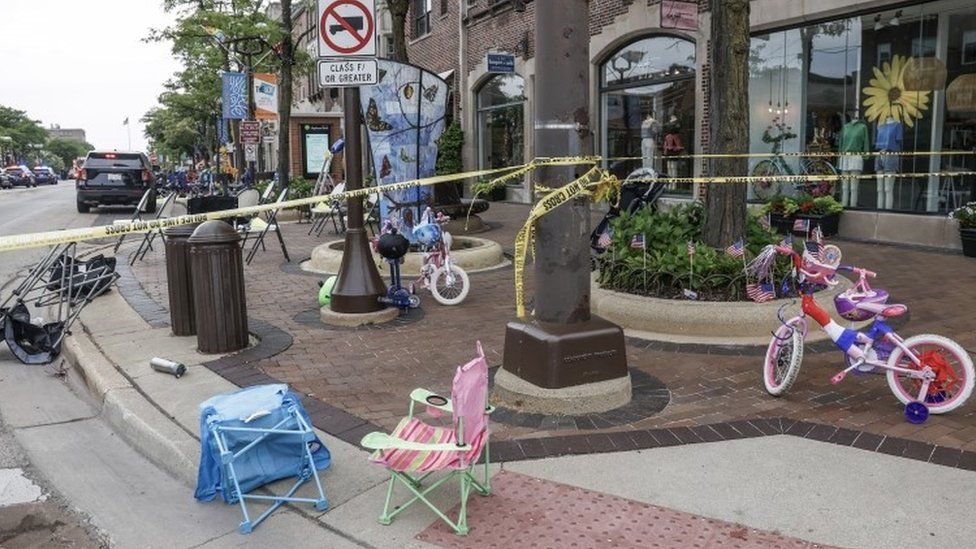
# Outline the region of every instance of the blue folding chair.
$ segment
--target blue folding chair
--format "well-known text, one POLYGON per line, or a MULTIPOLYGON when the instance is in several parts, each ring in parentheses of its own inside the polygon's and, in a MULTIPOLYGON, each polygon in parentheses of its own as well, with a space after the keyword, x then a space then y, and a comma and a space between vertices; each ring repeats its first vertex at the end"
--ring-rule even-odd
POLYGON ((328 504, 317 472, 330 466, 331 454, 314 433, 311 421, 298 396, 284 384, 272 384, 251 387, 212 397, 200 405, 201 459, 195 496, 198 501, 211 501, 220 493, 225 502, 240 504, 243 518, 238 531, 246 535, 285 502, 312 503, 317 510, 327 510, 328 504), (251 492, 269 483, 288 477, 297 477, 295 484, 283 495, 259 495, 251 492), (248 499, 274 503, 256 519, 252 521, 247 506, 248 499), (294 497, 295 492, 309 479, 314 479, 318 498, 294 497))

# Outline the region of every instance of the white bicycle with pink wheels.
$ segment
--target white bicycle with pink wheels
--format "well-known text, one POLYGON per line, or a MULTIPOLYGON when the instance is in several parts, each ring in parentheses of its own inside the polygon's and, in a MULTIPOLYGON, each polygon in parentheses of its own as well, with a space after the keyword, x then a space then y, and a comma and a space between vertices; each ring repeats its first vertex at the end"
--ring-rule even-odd
POLYGON ((846 367, 831 378, 833 384, 839 383, 852 371, 869 372, 875 369, 885 369, 889 386, 895 396, 905 407, 905 418, 912 423, 922 423, 932 414, 947 413, 963 405, 972 393, 975 381, 973 362, 963 347, 948 338, 933 334, 922 334, 902 339, 884 320, 907 313, 907 306, 900 304, 887 304, 888 292, 871 288, 866 279, 877 275, 869 270, 840 264, 840 250, 833 246, 823 247, 826 253, 814 254, 806 252, 801 256, 790 247, 776 246, 777 252, 791 256, 795 273, 794 282, 802 297, 802 314, 787 320, 781 317, 781 325, 773 334, 765 355, 763 378, 766 391, 775 396, 783 395, 796 380, 803 358, 803 347, 807 332, 807 317, 813 318, 845 355, 846 367), (858 321, 874 320, 866 331, 858 331, 840 326, 814 301, 813 292, 818 287, 835 285, 836 271, 849 271, 860 277, 853 287, 835 297, 835 305, 838 313, 847 320, 858 321))

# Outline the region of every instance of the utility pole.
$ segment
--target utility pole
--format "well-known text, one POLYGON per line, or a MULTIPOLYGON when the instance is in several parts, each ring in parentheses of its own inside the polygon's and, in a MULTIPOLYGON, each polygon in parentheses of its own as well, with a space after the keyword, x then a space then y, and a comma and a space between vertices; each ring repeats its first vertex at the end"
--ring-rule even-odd
MULTIPOLYGON (((521 402, 527 411, 578 413, 605 411, 629 403, 631 390, 622 330, 617 326, 590 313, 589 203, 586 197, 577 196, 539 219, 536 226, 535 283, 535 319, 509 322, 506 332, 503 368, 496 377, 496 390, 502 399, 511 404, 521 402)), ((589 0, 536 0, 536 102, 534 128, 535 156, 542 157, 585 156, 592 154, 592 133, 589 127, 589 0)), ((538 170, 539 183, 555 189, 570 183, 589 169, 590 165, 546 166, 538 170)))
MULTIPOLYGON (((364 225, 363 198, 358 196, 347 198, 348 220, 342 259, 337 279, 331 295, 330 308, 333 312, 358 314, 376 312, 387 307, 378 299, 386 293, 386 288, 371 254, 364 225)), ((360 108, 360 89, 356 87, 343 88, 345 139, 344 153, 346 176, 346 192, 361 189, 363 180, 362 167, 362 118, 360 108)))

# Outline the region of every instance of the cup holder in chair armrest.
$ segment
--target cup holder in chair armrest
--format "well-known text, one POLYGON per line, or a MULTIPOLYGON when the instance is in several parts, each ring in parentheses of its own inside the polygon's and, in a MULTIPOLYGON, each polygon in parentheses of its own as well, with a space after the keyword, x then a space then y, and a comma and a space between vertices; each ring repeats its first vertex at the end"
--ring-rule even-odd
POLYGON ((412 391, 410 395, 412 401, 432 407, 444 412, 453 413, 453 408, 451 400, 447 397, 438 394, 422 388, 417 388, 412 391))
POLYGON ((450 400, 440 395, 433 394, 426 397, 425 402, 432 406, 442 406, 446 405, 450 400))

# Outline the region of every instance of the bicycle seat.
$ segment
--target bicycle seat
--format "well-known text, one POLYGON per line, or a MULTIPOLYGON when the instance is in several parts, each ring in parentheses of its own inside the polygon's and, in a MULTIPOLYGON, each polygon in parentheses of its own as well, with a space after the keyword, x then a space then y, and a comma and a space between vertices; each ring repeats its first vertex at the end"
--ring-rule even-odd
POLYGON ((908 307, 903 304, 893 304, 884 308, 880 313, 883 317, 887 318, 891 318, 900 316, 904 314, 908 311, 908 307))

